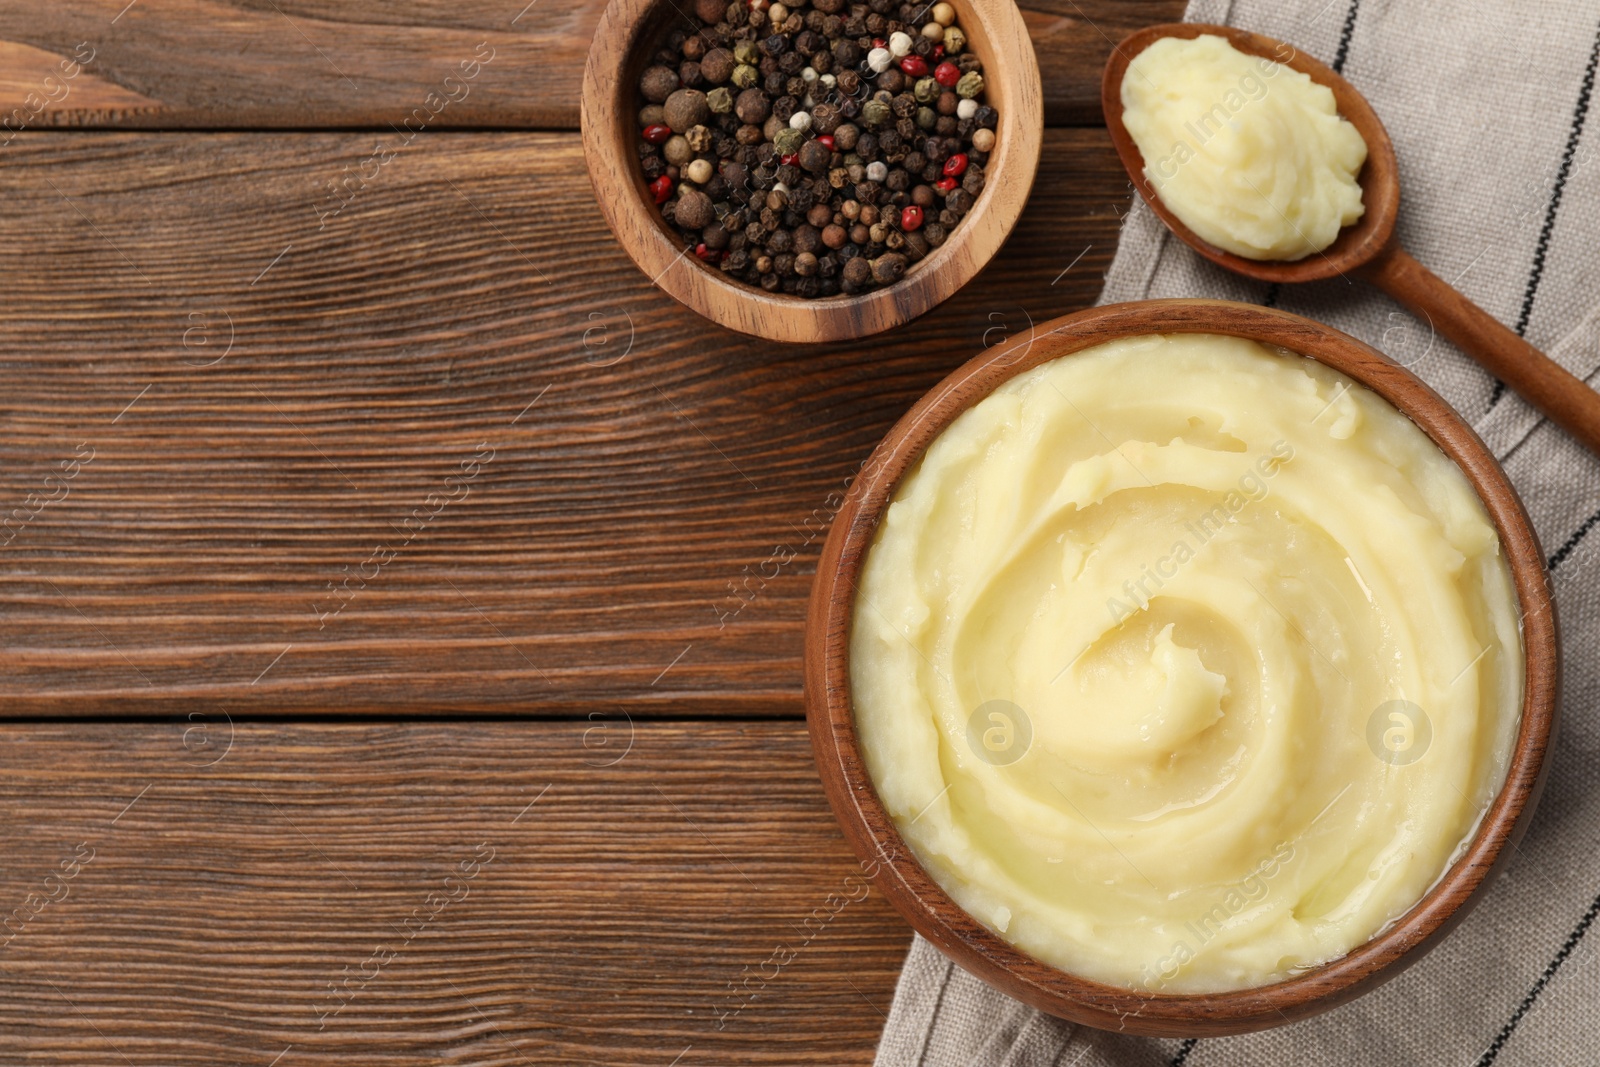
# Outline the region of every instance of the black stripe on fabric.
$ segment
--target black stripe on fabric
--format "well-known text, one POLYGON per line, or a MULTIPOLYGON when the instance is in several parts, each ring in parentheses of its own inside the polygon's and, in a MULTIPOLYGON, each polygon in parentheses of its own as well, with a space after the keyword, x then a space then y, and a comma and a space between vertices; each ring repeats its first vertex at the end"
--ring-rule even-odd
MULTIPOLYGON (((1515 331, 1520 336, 1525 334, 1542 280, 1554 226, 1564 191, 1584 128, 1600 59, 1600 27, 1597 27, 1569 129, 1569 133, 1542 223, 1515 331)), ((1491 410, 1503 397, 1507 387, 1497 379, 1489 403, 1491 410)))
POLYGON ((1191 1053, 1198 1043, 1198 1039, 1192 1038, 1184 1041, 1180 1047, 1177 1053, 1170 1062, 1169 1067, 1183 1067, 1191 1053))
POLYGON ((1334 59, 1331 65, 1334 72, 1342 74, 1348 55, 1348 51, 1360 5, 1360 0, 1352 0, 1341 30, 1341 34, 1334 59))
POLYGON ((1586 519, 1569 537, 1556 552, 1551 555, 1547 561, 1548 568, 1553 571, 1569 557, 1583 539, 1600 521, 1600 509, 1586 519))
POLYGON ((1600 916, 1600 896, 1597 895, 1557 953, 1525 996, 1515 1011, 1476 1062, 1475 1067, 1490 1067, 1494 1062, 1522 1020, 1531 1009, 1534 1003, 1562 965, 1579 944, 1596 918, 1600 916))

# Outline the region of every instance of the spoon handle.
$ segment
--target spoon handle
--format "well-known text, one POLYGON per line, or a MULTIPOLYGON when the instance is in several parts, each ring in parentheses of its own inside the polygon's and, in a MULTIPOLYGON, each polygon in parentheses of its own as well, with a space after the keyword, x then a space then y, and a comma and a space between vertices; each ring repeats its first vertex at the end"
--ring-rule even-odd
POLYGON ((1600 394, 1438 277, 1396 243, 1392 243, 1362 270, 1366 277, 1401 304, 1428 321, 1441 334, 1594 453, 1600 454, 1600 394))

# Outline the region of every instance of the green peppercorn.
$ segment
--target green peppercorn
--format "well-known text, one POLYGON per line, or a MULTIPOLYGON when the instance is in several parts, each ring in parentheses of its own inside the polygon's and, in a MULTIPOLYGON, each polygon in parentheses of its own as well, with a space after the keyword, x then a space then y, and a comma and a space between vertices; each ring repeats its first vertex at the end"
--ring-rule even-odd
POLYGON ((958 96, 967 99, 973 99, 983 92, 984 86, 984 79, 980 73, 974 71, 962 75, 956 86, 956 92, 958 96))
POLYGON ((756 68, 750 65, 741 65, 736 67, 731 77, 732 84, 741 89, 748 89, 756 85, 759 79, 759 74, 756 68))
POLYGON ((931 130, 937 125, 938 114, 931 108, 925 106, 918 109, 915 119, 917 126, 924 131, 931 130))
POLYGON ((779 155, 784 156, 795 154, 799 149, 804 137, 801 131, 786 127, 778 131, 773 140, 774 145, 779 155))
POLYGON ((937 100, 943 89, 933 77, 923 77, 916 82, 913 92, 916 101, 921 104, 929 104, 937 100))
POLYGON ((754 66, 760 59, 760 49, 754 40, 739 40, 733 44, 733 54, 739 64, 754 66))
POLYGON ((890 120, 892 112, 889 105, 876 99, 867 102, 862 108, 861 119, 866 126, 873 128, 881 127, 890 120))
POLYGON ((732 111, 734 104, 734 98, 730 90, 724 86, 720 86, 707 94, 707 105, 714 114, 726 114, 732 111))

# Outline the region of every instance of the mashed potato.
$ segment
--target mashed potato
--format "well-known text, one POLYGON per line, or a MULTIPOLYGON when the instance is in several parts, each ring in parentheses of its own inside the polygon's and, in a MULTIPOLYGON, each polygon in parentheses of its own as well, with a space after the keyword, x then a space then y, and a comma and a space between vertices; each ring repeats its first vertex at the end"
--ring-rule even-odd
POLYGON ((1523 683, 1518 606, 1496 532, 1467 478, 1415 425, 1374 393, 1316 362, 1235 337, 1164 334, 1110 342, 1022 373, 955 419, 898 487, 861 572, 849 652, 852 696, 862 753, 880 797, 920 862, 967 912, 1024 951, 1072 973, 1121 986, 1168 992, 1222 991, 1266 984, 1349 952, 1407 911, 1448 868, 1502 783, 1515 735, 1523 683))
POLYGON ((1264 58, 1245 55, 1219 36, 1205 35, 1189 40, 1165 36, 1149 46, 1130 62, 1122 82, 1123 123, 1145 159, 1144 172, 1166 206, 1199 237, 1220 248, 1255 260, 1297 260, 1330 246, 1342 228, 1363 216, 1362 192, 1356 178, 1367 156, 1367 146, 1354 126, 1337 114, 1333 93, 1296 70, 1264 58))

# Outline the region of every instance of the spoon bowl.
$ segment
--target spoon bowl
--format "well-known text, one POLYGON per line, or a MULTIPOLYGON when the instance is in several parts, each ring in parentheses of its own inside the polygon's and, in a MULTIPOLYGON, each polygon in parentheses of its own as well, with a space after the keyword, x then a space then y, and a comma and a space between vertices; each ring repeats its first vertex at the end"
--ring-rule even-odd
POLYGON ((1230 27, 1190 23, 1149 26, 1127 37, 1113 51, 1102 80, 1102 104, 1113 145, 1141 197, 1173 232, 1206 258, 1231 271, 1266 282, 1305 282, 1352 274, 1382 253, 1393 237, 1400 201, 1397 163, 1393 145, 1379 117, 1359 91, 1328 66, 1276 39, 1230 27), (1361 218, 1341 231, 1332 246, 1298 260, 1253 260, 1207 243, 1168 209, 1145 171, 1146 161, 1124 124, 1121 87, 1130 62, 1147 47, 1163 37, 1193 39, 1203 35, 1221 36, 1240 52, 1283 64, 1333 91, 1340 115, 1353 124, 1367 144, 1368 156, 1359 176, 1365 210, 1361 218))
POLYGON ((1270 283, 1303 282, 1357 275, 1388 293, 1594 453, 1600 454, 1600 394, 1428 269, 1402 247, 1394 234, 1401 198, 1395 149, 1380 119, 1363 95, 1329 66, 1276 39, 1230 27, 1193 23, 1156 24, 1132 34, 1114 48, 1102 79, 1102 101, 1108 129, 1117 153, 1141 197, 1172 231, 1203 257, 1236 274, 1270 283), (1330 247, 1297 260, 1250 260, 1204 241, 1170 211, 1145 172, 1146 162, 1124 123, 1121 87, 1131 61, 1147 47, 1164 36, 1192 39, 1204 35, 1220 36, 1242 53, 1281 63, 1333 91, 1339 114, 1352 124, 1367 143, 1368 157, 1358 177, 1363 193, 1364 215, 1341 231, 1330 247))

